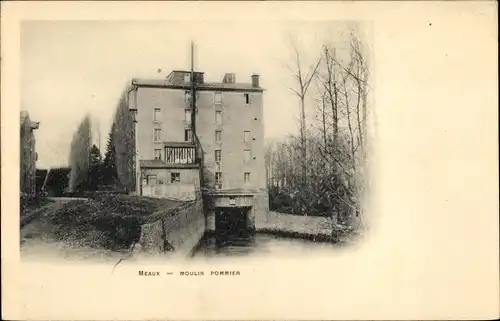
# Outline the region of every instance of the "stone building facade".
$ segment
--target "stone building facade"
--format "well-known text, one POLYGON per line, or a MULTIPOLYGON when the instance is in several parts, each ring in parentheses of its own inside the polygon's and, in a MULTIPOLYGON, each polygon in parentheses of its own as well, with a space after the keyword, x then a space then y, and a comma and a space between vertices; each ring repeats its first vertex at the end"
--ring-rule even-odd
POLYGON ((143 186, 154 184, 193 184, 192 170, 198 170, 201 175, 201 187, 211 199, 212 208, 208 212, 209 221, 218 209, 245 208, 251 223, 258 216, 266 215, 268 211, 268 200, 264 156, 263 99, 264 89, 259 86, 259 75, 252 75, 248 82, 238 83, 233 73, 227 73, 221 82, 205 82, 204 72, 194 72, 195 91, 196 95, 195 136, 193 132, 191 72, 187 71, 174 71, 164 79, 132 79, 133 90, 129 99, 130 108, 137 109, 137 147, 141 170, 141 182, 143 186))

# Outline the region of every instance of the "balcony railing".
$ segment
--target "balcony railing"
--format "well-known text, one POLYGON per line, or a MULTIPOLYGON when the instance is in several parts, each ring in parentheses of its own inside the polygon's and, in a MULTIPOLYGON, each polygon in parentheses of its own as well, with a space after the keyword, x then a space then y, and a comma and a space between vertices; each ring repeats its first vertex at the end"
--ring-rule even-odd
POLYGON ((173 143, 165 143, 165 162, 169 164, 196 164, 196 146, 193 144, 188 142, 186 143, 177 142, 173 143))

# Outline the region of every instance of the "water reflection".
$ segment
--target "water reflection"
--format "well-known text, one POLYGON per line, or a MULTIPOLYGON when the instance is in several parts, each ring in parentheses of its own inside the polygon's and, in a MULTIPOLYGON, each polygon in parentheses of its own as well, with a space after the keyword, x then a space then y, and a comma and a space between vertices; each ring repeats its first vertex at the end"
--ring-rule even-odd
POLYGON ((301 239, 287 238, 266 234, 256 233, 258 234, 241 237, 234 237, 223 240, 218 239, 214 236, 205 237, 193 257, 236 257, 255 255, 263 255, 284 256, 288 257, 292 256, 312 254, 316 250, 320 250, 333 249, 337 247, 335 244, 319 242, 315 242, 301 239))

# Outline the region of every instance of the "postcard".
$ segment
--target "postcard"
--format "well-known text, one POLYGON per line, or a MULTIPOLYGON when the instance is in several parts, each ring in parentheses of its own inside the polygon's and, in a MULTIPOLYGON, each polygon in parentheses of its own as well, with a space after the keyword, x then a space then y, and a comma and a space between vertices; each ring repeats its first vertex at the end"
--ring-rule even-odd
POLYGON ((283 320, 440 319, 497 318, 499 313, 498 178, 498 100, 496 2, 439 2, 141 2, 7 2, 2 5, 2 294, 3 318, 15 320, 283 320))

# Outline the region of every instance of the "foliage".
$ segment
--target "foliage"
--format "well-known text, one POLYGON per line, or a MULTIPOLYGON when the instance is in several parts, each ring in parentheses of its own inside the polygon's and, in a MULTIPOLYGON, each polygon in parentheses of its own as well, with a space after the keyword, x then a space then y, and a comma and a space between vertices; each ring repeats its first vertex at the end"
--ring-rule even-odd
POLYGON ((46 181, 45 190, 50 196, 62 196, 64 192, 69 186, 69 180, 71 169, 68 167, 62 167, 60 168, 51 168, 46 181))
POLYGON ((114 139, 115 124, 113 123, 111 130, 108 136, 108 140, 107 142, 105 156, 103 164, 103 182, 107 185, 114 184, 117 178, 116 159, 116 149, 114 139))
POLYGON ((73 137, 70 150, 69 161, 71 169, 69 181, 69 188, 70 192, 76 192, 85 189, 88 182, 88 176, 90 157, 91 129, 90 116, 86 115, 75 132, 73 137))
POLYGON ((116 172, 120 183, 129 190, 133 190, 135 187, 135 165, 134 161, 135 153, 135 135, 133 119, 129 111, 128 98, 130 88, 126 87, 122 93, 116 108, 112 130, 112 139, 115 146, 116 168, 116 172))
POLYGON ((88 190, 97 190, 99 186, 103 183, 103 172, 102 157, 99 148, 94 144, 91 149, 90 154, 90 166, 88 176, 88 180, 86 188, 88 190))
POLYGON ((142 219, 162 208, 176 206, 177 203, 152 198, 138 197, 133 197, 126 195, 103 195, 87 201, 76 200, 66 203, 57 210, 52 218, 52 222, 55 226, 55 237, 60 240, 81 246, 102 247, 115 250, 128 248, 131 244, 139 239, 141 229, 142 219))

